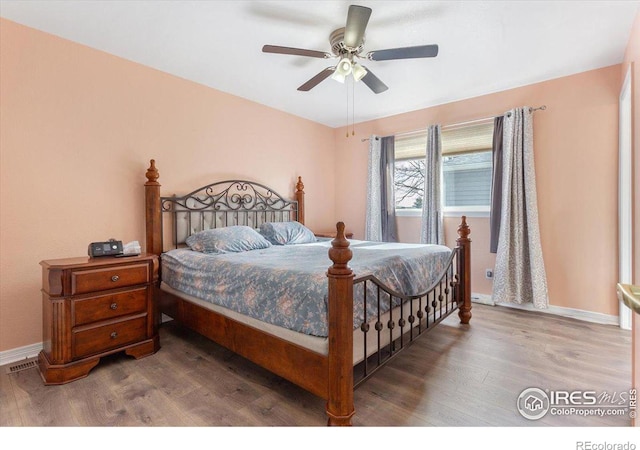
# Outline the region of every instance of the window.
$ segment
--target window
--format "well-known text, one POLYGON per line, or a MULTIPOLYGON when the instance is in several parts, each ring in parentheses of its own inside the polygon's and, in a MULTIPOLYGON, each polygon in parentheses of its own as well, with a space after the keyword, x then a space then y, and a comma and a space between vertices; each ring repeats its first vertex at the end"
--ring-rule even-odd
MULTIPOLYGON (((488 213, 490 204, 492 167, 492 159, 493 119, 442 128, 443 175, 442 179, 444 213, 488 213)), ((425 155, 428 132, 424 130, 395 137, 395 190, 396 210, 399 215, 417 215, 422 207, 425 166, 425 155)))
POLYGON ((445 207, 457 208, 490 206, 492 166, 492 151, 486 151, 476 152, 460 154, 443 157, 443 202, 445 207))

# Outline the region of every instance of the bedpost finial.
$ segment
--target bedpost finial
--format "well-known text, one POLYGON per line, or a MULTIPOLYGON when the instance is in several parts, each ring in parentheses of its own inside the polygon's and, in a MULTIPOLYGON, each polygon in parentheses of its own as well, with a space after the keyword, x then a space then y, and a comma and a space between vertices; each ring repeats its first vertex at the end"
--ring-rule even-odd
POLYGON ((145 174, 148 181, 144 184, 149 185, 158 184, 159 172, 156 167, 155 165, 155 161, 156 160, 152 159, 150 161, 150 165, 145 174))
POLYGON ((345 230, 345 226, 343 222, 338 222, 336 226, 337 230, 337 236, 331 241, 332 246, 329 252, 329 257, 334 264, 329 269, 329 274, 336 275, 350 275, 352 272, 347 263, 352 259, 352 252, 348 245, 350 245, 344 234, 345 230))
POLYGON ((470 229, 466 221, 466 216, 462 216, 462 220, 460 225, 459 226, 457 231, 459 236, 459 239, 468 239, 468 237, 470 233, 470 229))
POLYGON ((296 184, 296 191, 299 192, 303 192, 304 190, 304 185, 302 181, 301 176, 298 176, 298 180, 296 184))

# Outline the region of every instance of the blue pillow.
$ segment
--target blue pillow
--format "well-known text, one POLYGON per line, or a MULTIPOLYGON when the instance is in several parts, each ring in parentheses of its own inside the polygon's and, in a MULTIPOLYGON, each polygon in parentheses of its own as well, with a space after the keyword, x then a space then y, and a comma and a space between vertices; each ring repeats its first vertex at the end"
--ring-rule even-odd
POLYGON ((186 239, 186 243, 192 250, 204 253, 225 253, 242 252, 252 250, 268 248, 272 245, 259 233, 251 227, 239 225, 200 231, 190 236, 186 239))
POLYGON ((289 222, 271 222, 263 223, 260 227, 260 232, 272 245, 288 245, 318 242, 313 232, 300 223, 295 221, 289 222))

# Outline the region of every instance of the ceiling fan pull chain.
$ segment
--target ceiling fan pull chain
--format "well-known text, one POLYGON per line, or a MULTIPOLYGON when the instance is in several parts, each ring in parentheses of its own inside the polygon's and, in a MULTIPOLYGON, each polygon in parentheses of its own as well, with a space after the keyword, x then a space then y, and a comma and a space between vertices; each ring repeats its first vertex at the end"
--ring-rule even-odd
POLYGON ((352 136, 355 136, 355 80, 351 82, 352 92, 352 136))
POLYGON ((346 136, 348 139, 349 135, 349 99, 348 80, 345 84, 346 92, 346 109, 347 107, 346 114, 347 123, 346 130, 346 136))

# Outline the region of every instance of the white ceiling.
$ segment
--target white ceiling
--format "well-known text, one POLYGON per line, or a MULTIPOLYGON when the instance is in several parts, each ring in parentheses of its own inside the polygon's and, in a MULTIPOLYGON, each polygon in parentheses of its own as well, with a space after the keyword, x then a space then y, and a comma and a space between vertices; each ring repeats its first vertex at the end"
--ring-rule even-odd
POLYGON ((5 18, 265 105, 333 127, 346 125, 348 87, 329 78, 308 92, 297 91, 298 86, 336 61, 260 52, 264 44, 330 51, 328 36, 333 30, 344 26, 349 5, 354 4, 371 7, 373 11, 367 28, 364 52, 381 49, 438 43, 440 53, 436 58, 369 62, 367 67, 390 88, 377 96, 362 83, 354 85, 356 123, 524 85, 615 64, 622 61, 635 15, 640 11, 640 1, 321 1, 152 1, 136 0, 107 1, 91 0, 23 1, 1 0, 0 15, 5 18))

